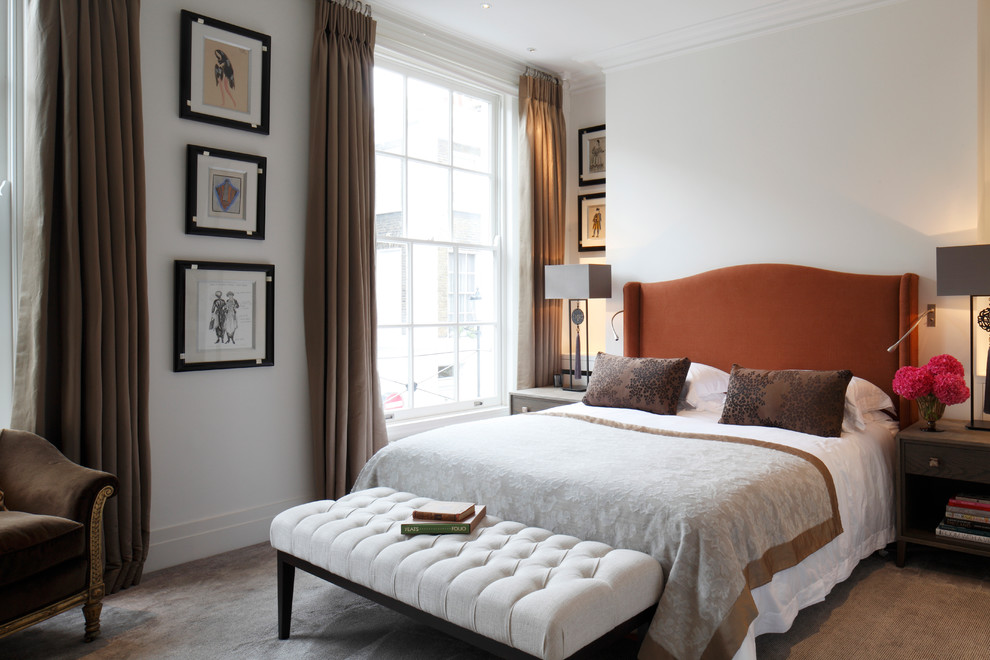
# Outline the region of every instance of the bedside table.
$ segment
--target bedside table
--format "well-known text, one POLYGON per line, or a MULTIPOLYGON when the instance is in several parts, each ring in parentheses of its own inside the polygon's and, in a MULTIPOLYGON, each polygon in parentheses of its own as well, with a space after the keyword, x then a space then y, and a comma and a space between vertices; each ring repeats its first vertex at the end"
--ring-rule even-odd
POLYGON ((568 391, 555 387, 541 387, 510 392, 510 414, 534 412, 581 401, 585 393, 568 391))
POLYGON ((904 566, 907 542, 990 557, 990 545, 935 535, 935 529, 944 516, 947 500, 961 492, 990 494, 990 432, 968 430, 962 420, 939 420, 938 427, 941 431, 933 433, 922 431, 923 421, 915 424, 897 434, 895 468, 897 566, 904 566))

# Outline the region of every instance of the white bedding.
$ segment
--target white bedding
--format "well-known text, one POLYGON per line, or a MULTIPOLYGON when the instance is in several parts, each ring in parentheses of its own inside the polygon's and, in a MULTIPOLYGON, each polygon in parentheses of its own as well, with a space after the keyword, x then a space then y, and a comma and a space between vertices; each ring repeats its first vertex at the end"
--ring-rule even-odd
MULTIPOLYGON (((662 416, 635 410, 591 407, 579 403, 547 411, 589 415, 630 425, 704 434, 727 434, 787 445, 812 454, 821 460, 832 474, 844 532, 795 567, 776 574, 770 583, 752 591, 759 612, 735 658, 755 658, 755 634, 787 631, 800 608, 821 601, 835 584, 847 578, 860 559, 885 546, 894 539, 892 470, 894 423, 870 423, 864 431, 843 434, 842 438, 823 438, 773 428, 719 425, 717 413, 696 411, 682 412, 676 416, 662 416)), ((358 477, 355 489, 383 485, 443 499, 457 499, 444 494, 444 488, 457 470, 457 463, 444 465, 441 457, 431 458, 438 471, 427 475, 412 468, 397 467, 389 458, 404 442, 409 449, 424 447, 421 435, 396 442, 375 456, 358 477)), ((514 511, 494 511, 502 517, 537 517, 549 515, 538 503, 528 503, 519 494, 502 494, 503 500, 512 499, 514 511)), ((479 493, 504 487, 512 475, 492 475, 490 483, 474 485, 479 493)), ((577 523, 573 520, 545 520, 525 519, 528 524, 566 528, 577 523)), ((457 440, 458 426, 451 426, 431 434, 448 443, 457 440)), ((545 445, 566 448, 558 437, 545 445)), ((410 462, 417 453, 422 458, 426 449, 409 451, 410 462)), ((479 452, 499 452, 496 447, 484 447, 479 452)), ((628 527, 615 536, 629 538, 628 527)), ((525 466, 526 453, 519 457, 525 466)))
MULTIPOLYGON (((733 660, 756 660, 755 636, 762 634, 788 631, 800 609, 822 601, 835 585, 848 578, 860 560, 883 548, 895 539, 893 496, 894 436, 899 428, 895 421, 867 423, 864 431, 844 432, 840 438, 826 438, 765 427, 731 427, 734 435, 765 439, 805 450, 821 459, 831 472, 836 488, 844 532, 829 544, 794 567, 776 574, 771 583, 753 590, 752 595, 760 612, 757 618, 751 625, 749 635, 733 660)), ((717 424, 719 413, 696 411, 682 411, 675 417, 653 415, 636 410, 612 408, 592 408, 579 403, 554 410, 577 410, 626 423, 683 430, 694 426, 701 432, 725 432, 726 426, 717 424)))

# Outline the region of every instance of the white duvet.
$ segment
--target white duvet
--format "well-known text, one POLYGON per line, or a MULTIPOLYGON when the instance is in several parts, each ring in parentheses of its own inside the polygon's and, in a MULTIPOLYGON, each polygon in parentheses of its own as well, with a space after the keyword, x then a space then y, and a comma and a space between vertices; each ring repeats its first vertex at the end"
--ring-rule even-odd
MULTIPOLYGON (((860 560, 894 540, 892 469, 895 423, 873 423, 857 433, 843 433, 842 438, 824 438, 773 428, 721 425, 717 423, 718 414, 696 411, 666 417, 629 409, 590 407, 580 403, 547 411, 595 416, 625 424, 703 434, 729 434, 791 446, 817 456, 832 474, 844 532, 796 566, 776 574, 771 582, 752 591, 759 612, 735 658, 756 658, 755 635, 789 629, 799 609, 822 600, 834 585, 847 578, 860 560)), ((429 436, 450 448, 459 435, 480 427, 471 425, 448 427, 395 442, 374 456, 359 476, 354 489, 383 485, 441 499, 457 499, 444 493, 454 492, 458 469, 456 459, 430 453, 429 436)), ((510 489, 515 480, 509 469, 499 474, 484 475, 485 483, 456 486, 458 493, 470 487, 480 494, 490 493, 509 510, 492 513, 560 531, 577 526, 572 507, 561 507, 559 514, 510 489), (572 517, 555 520, 555 515, 572 517)), ((567 439, 553 438, 532 447, 533 459, 524 451, 517 457, 520 470, 532 470, 535 461, 553 461, 551 451, 568 452, 567 439)), ((624 465, 628 475, 636 475, 640 467, 612 456, 599 456, 612 471, 624 465)), ((629 540, 628 521, 616 521, 613 533, 618 540, 629 540)), ((496 441, 475 450, 482 455, 488 452, 505 464, 496 441)), ((586 469, 597 460, 585 448, 587 455, 574 461, 576 469, 586 469)), ((595 531, 604 541, 621 548, 630 546, 608 540, 609 530, 595 531)), ((611 452, 613 448, 601 447, 601 452, 611 452)))

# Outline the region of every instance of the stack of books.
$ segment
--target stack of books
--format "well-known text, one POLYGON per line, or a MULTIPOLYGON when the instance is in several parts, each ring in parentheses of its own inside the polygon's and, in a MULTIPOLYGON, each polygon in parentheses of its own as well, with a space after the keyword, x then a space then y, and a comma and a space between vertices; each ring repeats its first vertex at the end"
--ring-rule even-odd
POLYGON ((474 531, 479 523, 485 516, 486 506, 465 502, 434 501, 413 511, 411 517, 401 523, 401 533, 406 535, 427 534, 468 534, 474 531))
POLYGON ((948 501, 945 516, 935 531, 936 535, 963 540, 976 543, 990 544, 990 495, 976 495, 963 493, 957 495, 948 501))

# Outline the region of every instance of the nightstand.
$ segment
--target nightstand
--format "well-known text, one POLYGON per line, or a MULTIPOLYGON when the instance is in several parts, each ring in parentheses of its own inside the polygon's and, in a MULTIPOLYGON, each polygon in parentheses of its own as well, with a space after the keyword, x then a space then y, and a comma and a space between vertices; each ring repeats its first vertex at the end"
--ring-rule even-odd
POLYGON ((935 535, 935 529, 944 516, 947 500, 961 492, 990 493, 990 432, 968 430, 963 420, 939 420, 938 427, 941 431, 932 433, 920 430, 925 422, 919 422, 897 434, 895 472, 897 566, 904 566, 906 543, 914 543, 990 557, 990 544, 975 543, 935 535))
POLYGON ((568 391, 555 387, 541 387, 510 392, 510 414, 534 412, 581 401, 585 393, 568 391))

